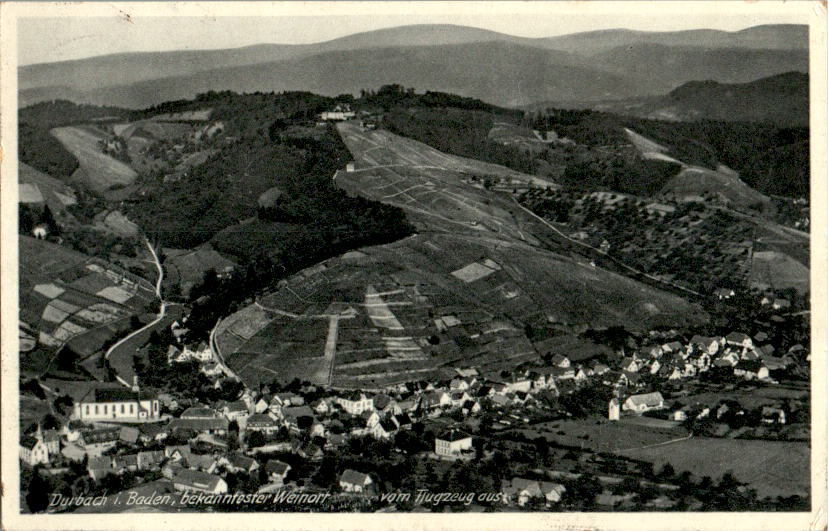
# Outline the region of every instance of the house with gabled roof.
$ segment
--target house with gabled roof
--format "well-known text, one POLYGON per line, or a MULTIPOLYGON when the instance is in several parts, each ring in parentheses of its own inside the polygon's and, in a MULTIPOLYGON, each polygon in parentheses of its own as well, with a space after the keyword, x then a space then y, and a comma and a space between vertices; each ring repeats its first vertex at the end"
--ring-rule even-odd
POLYGON ((539 484, 541 492, 546 500, 547 503, 554 503, 559 502, 566 491, 566 487, 564 485, 557 483, 544 481, 540 481, 539 484))
POLYGON ((50 458, 47 446, 42 440, 29 435, 22 435, 20 438, 20 446, 19 455, 21 460, 32 467, 39 464, 48 464, 50 458))
POLYGON ((302 429, 299 423, 306 423, 308 428, 312 427, 315 423, 315 417, 311 408, 305 404, 301 406, 292 406, 283 408, 282 413, 285 426, 291 431, 298 432, 302 429))
POLYGON ((552 365, 561 368, 568 368, 572 365, 570 359, 566 356, 559 353, 553 356, 551 360, 552 365))
POLYGON ((698 335, 694 335, 691 339, 689 343, 693 350, 694 351, 704 352, 710 355, 715 355, 721 346, 718 338, 698 335))
POLYGON ((421 407, 426 410, 428 410, 443 407, 450 407, 452 403, 450 395, 443 391, 431 391, 422 395, 421 400, 421 407))
POLYGON ((632 357, 626 357, 621 360, 619 367, 622 371, 629 372, 638 372, 640 368, 640 364, 638 360, 637 360, 632 357))
POLYGON ((664 399, 660 392, 655 392, 633 395, 627 398, 624 402, 622 406, 624 410, 631 411, 639 414, 649 411, 663 409, 665 406, 664 399))
POLYGON ((672 341, 662 345, 662 351, 665 353, 677 353, 683 350, 683 346, 680 342, 676 341, 672 341))
POLYGON ((354 391, 336 399, 345 411, 352 415, 359 415, 364 411, 374 409, 373 398, 366 396, 365 393, 354 391))
POLYGON ((661 357, 663 353, 661 346, 657 345, 650 345, 642 348, 642 353, 646 356, 657 359, 661 357))
POLYGON ((727 288, 720 288, 715 289, 714 294, 717 298, 721 300, 728 299, 736 295, 735 294, 734 290, 727 288))
POLYGON ((191 449, 188 443, 183 445, 168 445, 164 447, 164 452, 165 457, 172 461, 178 461, 187 457, 191 454, 191 449))
POLYGON ((185 459, 188 468, 213 474, 218 466, 218 462, 216 458, 211 455, 203 455, 190 453, 185 459))
POLYGON ((503 480, 501 486, 501 492, 503 496, 503 502, 506 504, 516 504, 519 506, 524 506, 532 499, 536 499, 545 498, 538 481, 521 478, 512 478, 512 481, 503 480))
POLYGON ((279 425, 271 415, 263 413, 257 413, 248 417, 245 430, 253 432, 257 431, 268 435, 277 432, 279 429, 279 425))
POLYGON ((471 399, 464 402, 461 407, 462 411, 464 415, 470 415, 478 413, 482 410, 482 407, 478 401, 471 399))
POLYGON ((745 348, 753 348, 753 343, 751 338, 746 334, 739 332, 731 332, 725 337, 725 341, 727 345, 745 348))
POLYGON ((265 465, 265 471, 267 474, 268 478, 271 482, 283 484, 284 480, 291 468, 289 464, 276 459, 269 459, 265 465))
POLYGON ((87 471, 89 475, 93 480, 97 481, 99 480, 108 474, 117 473, 113 465, 113 459, 109 456, 99 456, 97 457, 89 457, 87 463, 87 471))
POLYGON ((49 429, 45 430, 39 429, 35 436, 43 442, 46 447, 50 457, 60 453, 60 435, 58 431, 54 429, 49 429))
POLYGON ((179 418, 184 419, 211 419, 218 418, 221 416, 214 410, 205 406, 194 406, 188 408, 182 412, 179 418))
POLYGON ((83 446, 84 450, 90 455, 100 455, 105 451, 115 446, 119 440, 120 436, 120 429, 116 427, 112 428, 106 428, 83 431, 78 441, 79 445, 83 446))
POLYGON ((319 415, 327 415, 331 410, 328 401, 323 399, 319 399, 312 401, 309 405, 314 412, 319 415))
POLYGON ((457 457, 472 452, 472 437, 458 430, 450 429, 449 430, 435 437, 435 452, 438 456, 449 457, 457 457))
POLYGON ((119 470, 124 471, 128 470, 133 472, 138 470, 138 458, 137 454, 127 454, 113 457, 113 467, 119 470))
POLYGON ((747 380, 762 379, 769 379, 769 370, 759 360, 741 360, 733 367, 733 374, 747 380))
POLYGON ((150 451, 141 451, 136 454, 136 461, 138 470, 157 470, 158 468, 165 458, 163 450, 152 450, 150 451))
POLYGON ((263 397, 259 397, 255 402, 253 407, 254 413, 262 413, 266 411, 270 408, 270 403, 263 397))
POLYGON ((386 440, 393 436, 397 430, 397 426, 391 419, 382 419, 370 428, 370 433, 374 438, 386 440))
POLYGON ((224 414, 227 419, 231 421, 234 420, 238 421, 247 418, 249 415, 248 405, 242 400, 236 400, 225 405, 224 410, 224 414))
POLYGON ((139 434, 139 439, 142 443, 147 444, 156 441, 160 441, 164 439, 169 435, 167 430, 168 426, 162 423, 145 423, 138 426, 139 434))
POLYGON ((226 493, 228 489, 226 483, 221 477, 197 470, 184 469, 174 470, 171 480, 176 490, 186 492, 190 491, 201 492, 212 494, 221 494, 226 493))
POLYGON ((363 493, 367 491, 373 483, 373 481, 369 475, 351 469, 347 469, 340 475, 339 486, 344 492, 355 493, 363 493))
POLYGON ((234 473, 243 472, 249 474, 259 469, 259 464, 257 460, 251 457, 246 456, 240 453, 236 452, 220 458, 219 462, 229 471, 234 473))
POLYGON ((198 434, 223 435, 227 433, 229 422, 226 418, 175 418, 170 421, 169 428, 169 432, 184 431, 192 431, 198 434))

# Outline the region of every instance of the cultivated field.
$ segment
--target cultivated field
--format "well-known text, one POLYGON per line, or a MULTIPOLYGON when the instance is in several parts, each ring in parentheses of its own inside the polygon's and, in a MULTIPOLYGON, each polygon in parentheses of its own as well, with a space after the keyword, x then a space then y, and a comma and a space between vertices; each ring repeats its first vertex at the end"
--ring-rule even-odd
POLYGON ((451 366, 474 365, 497 370, 540 356, 525 334, 525 323, 554 323, 563 328, 579 326, 602 327, 619 324, 635 330, 660 325, 676 326, 702 320, 704 313, 682 299, 544 247, 541 241, 555 242, 549 229, 521 210, 509 197, 468 183, 468 175, 496 175, 525 185, 550 183, 493 165, 445 155, 419 143, 381 131, 366 132, 351 124, 342 124, 340 132, 357 160, 357 170, 337 173, 336 184, 348 191, 403 208, 421 233, 391 244, 364 248, 330 260, 290 277, 275 291, 258 302, 270 318, 257 320, 258 329, 246 338, 230 331, 235 325, 219 331, 218 339, 229 365, 249 383, 276 378, 289 379, 295 376, 340 386, 373 386, 449 373, 451 366))
POLYGON ((724 173, 700 167, 687 167, 669 181, 662 189, 661 194, 667 196, 682 198, 690 196, 700 196, 704 193, 709 193, 736 207, 744 208, 760 204, 764 205, 770 202, 768 197, 753 189, 743 182, 736 176, 730 173, 724 173))
POLYGON ((657 470, 668 462, 679 472, 686 470, 698 477, 707 476, 716 479, 729 470, 738 480, 748 483, 750 488, 755 488, 760 497, 773 496, 807 495, 810 490, 810 452, 807 443, 730 439, 693 438, 689 440, 661 446, 620 452, 624 456, 652 462, 657 470))
POLYGON ((51 132, 78 160, 82 171, 78 174, 85 185, 94 191, 100 193, 106 192, 114 187, 124 187, 132 184, 137 176, 136 172, 128 165, 102 152, 98 142, 109 137, 106 132, 89 126, 70 126, 55 128, 51 132))
POLYGON ((131 315, 142 312, 147 303, 153 298, 152 288, 147 281, 117 267, 58 245, 24 236, 19 236, 20 268, 20 320, 37 333, 39 344, 49 347, 58 347, 72 340, 80 355, 92 355, 95 346, 117 333, 115 323, 125 321, 131 315))
POLYGON ((657 426, 646 425, 645 421, 654 419, 638 418, 623 418, 620 422, 611 422, 603 419, 567 420, 548 422, 516 430, 533 439, 539 436, 545 437, 548 441, 567 446, 574 446, 598 452, 617 452, 660 444, 687 437, 689 433, 681 427, 657 426))
POLYGON ((18 167, 19 197, 18 202, 26 204, 47 204, 52 212, 60 215, 67 207, 77 203, 76 195, 72 188, 57 180, 21 162, 18 167))
POLYGON ((166 284, 178 283, 184 296, 188 295, 192 287, 203 279, 204 273, 211 269, 220 274, 235 266, 234 262, 224 257, 213 249, 208 243, 197 248, 189 250, 166 248, 163 251, 167 258, 164 264, 166 273, 165 280, 166 284))
POLYGON ((766 289, 772 286, 776 289, 793 288, 802 293, 808 293, 810 285, 810 269, 786 254, 774 251, 758 251, 753 254, 753 260, 750 278, 750 284, 760 289, 766 289))

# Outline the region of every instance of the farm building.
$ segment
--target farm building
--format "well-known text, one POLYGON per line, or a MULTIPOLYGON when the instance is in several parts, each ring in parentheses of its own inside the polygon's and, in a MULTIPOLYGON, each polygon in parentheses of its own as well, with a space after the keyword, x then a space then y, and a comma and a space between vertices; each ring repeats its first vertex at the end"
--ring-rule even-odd
POLYGON ((172 478, 174 488, 179 491, 194 491, 215 494, 221 494, 226 493, 228 489, 225 481, 220 477, 208 473, 195 470, 182 469, 176 471, 172 478))
POLYGON ((629 396, 623 405, 623 410, 632 411, 636 413, 643 413, 649 411, 656 410, 664 408, 664 399, 660 392, 653 392, 629 396))
POLYGON ((290 465, 281 461, 274 459, 266 461, 265 470, 270 481, 279 483, 283 483, 285 478, 291 467, 290 465))
POLYGON ((339 484, 344 492, 350 492, 361 493, 365 491, 373 482, 369 475, 358 472, 351 469, 347 469, 341 474, 339 484))

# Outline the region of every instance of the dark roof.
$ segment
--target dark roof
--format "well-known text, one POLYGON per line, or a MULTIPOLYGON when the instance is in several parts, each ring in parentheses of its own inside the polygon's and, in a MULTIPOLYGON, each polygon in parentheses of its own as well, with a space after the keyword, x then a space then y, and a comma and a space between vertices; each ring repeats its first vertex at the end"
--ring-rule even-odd
POLYGON ((728 342, 732 342, 741 343, 750 338, 745 333, 735 332, 731 332, 725 338, 728 342))
POLYGON ((383 429, 385 432, 390 433, 396 430, 398 426, 391 421, 386 419, 380 421, 380 425, 383 429))
POLYGON ((369 479, 369 475, 358 472, 351 469, 346 469, 340 477, 340 482, 343 482, 356 485, 366 485, 369 479))
POLYGON ((87 469, 105 469, 112 468, 113 464, 112 458, 108 456, 100 456, 96 457, 89 457, 88 462, 87 469))
POLYGON ((271 459, 266 462, 265 469, 268 475, 276 474, 283 476, 287 473, 290 468, 290 465, 281 461, 275 459, 271 459))
POLYGON ((108 428, 104 429, 94 430, 83 433, 83 439, 86 444, 117 441, 119 438, 120 428, 108 428))
POLYGON ((28 435, 23 435, 20 440, 20 445, 30 450, 34 448, 38 441, 36 438, 28 435))
POLYGON ((276 424, 275 420, 267 414, 261 413, 250 415, 247 420, 247 427, 275 426, 276 424))
POLYGON ((233 466, 237 468, 250 469, 256 462, 256 460, 238 453, 234 453, 227 457, 228 462, 233 466))
POLYGON ((374 407, 377 409, 383 409, 389 405, 391 401, 390 397, 384 394, 379 394, 374 397, 374 407))
POLYGON ((219 417, 218 413, 212 409, 207 407, 199 406, 195 406, 186 409, 180 416, 182 418, 199 418, 197 419, 206 418, 215 418, 219 417))
POLYGON ((166 432, 166 427, 158 423, 143 423, 138 426, 138 430, 143 434, 149 437, 153 438, 158 435, 162 433, 166 432))
POLYGON ((291 407, 286 407, 282 409, 282 413, 285 418, 291 417, 295 418, 304 417, 314 417, 313 410, 309 406, 303 405, 305 406, 291 407))
POLYGON ((228 412, 239 412, 237 411, 247 412, 248 408, 245 402, 241 400, 237 400, 226 405, 228 412))
POLYGON ((183 469, 176 471, 173 477, 173 482, 200 489, 214 490, 216 486, 221 479, 220 477, 200 471, 187 469, 183 469))
POLYGON ((462 440, 470 437, 471 436, 460 431, 454 429, 448 431, 437 437, 438 439, 451 442, 462 440))
POLYGON ((126 442, 133 443, 137 442, 140 433, 138 429, 133 427, 125 426, 120 429, 119 435, 120 439, 126 442))
POLYGON ((747 371, 758 372, 762 365, 761 361, 755 360, 740 360, 735 367, 735 369, 745 370, 747 371))
POLYGON ((171 419, 169 426, 169 430, 184 429, 190 429, 195 431, 218 430, 228 430, 229 420, 222 418, 210 418, 188 419, 178 419, 171 419))
POLYGON ((90 400, 85 399, 84 401, 90 401, 99 403, 110 402, 120 402, 153 399, 157 398, 157 394, 148 391, 134 392, 128 389, 120 388, 106 388, 102 389, 94 389, 90 400))

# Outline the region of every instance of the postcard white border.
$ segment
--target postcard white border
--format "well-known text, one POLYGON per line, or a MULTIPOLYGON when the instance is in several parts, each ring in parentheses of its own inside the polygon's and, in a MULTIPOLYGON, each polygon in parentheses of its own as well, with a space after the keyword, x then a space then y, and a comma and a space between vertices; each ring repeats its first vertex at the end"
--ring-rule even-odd
POLYGON ((826 307, 828 284, 825 280, 828 237, 826 230, 826 148, 828 120, 826 93, 826 6, 825 2, 731 1, 701 2, 690 1, 646 2, 343 2, 271 2, 0 3, 0 162, 0 313, 2 392, 2 528, 7 529, 239 529, 349 530, 412 529, 482 530, 495 529, 690 529, 826 530, 826 384, 826 353, 828 322, 826 307), (524 14, 556 12, 587 17, 632 10, 673 14, 708 12, 712 18, 731 14, 766 15, 799 12, 802 23, 810 26, 811 149, 812 172, 811 178, 812 394, 812 511, 808 513, 562 513, 356 514, 238 513, 188 514, 19 515, 18 407, 17 260, 17 163, 16 159, 17 99, 17 20, 22 17, 157 16, 291 16, 377 14, 458 14, 472 12, 480 14, 524 14))

